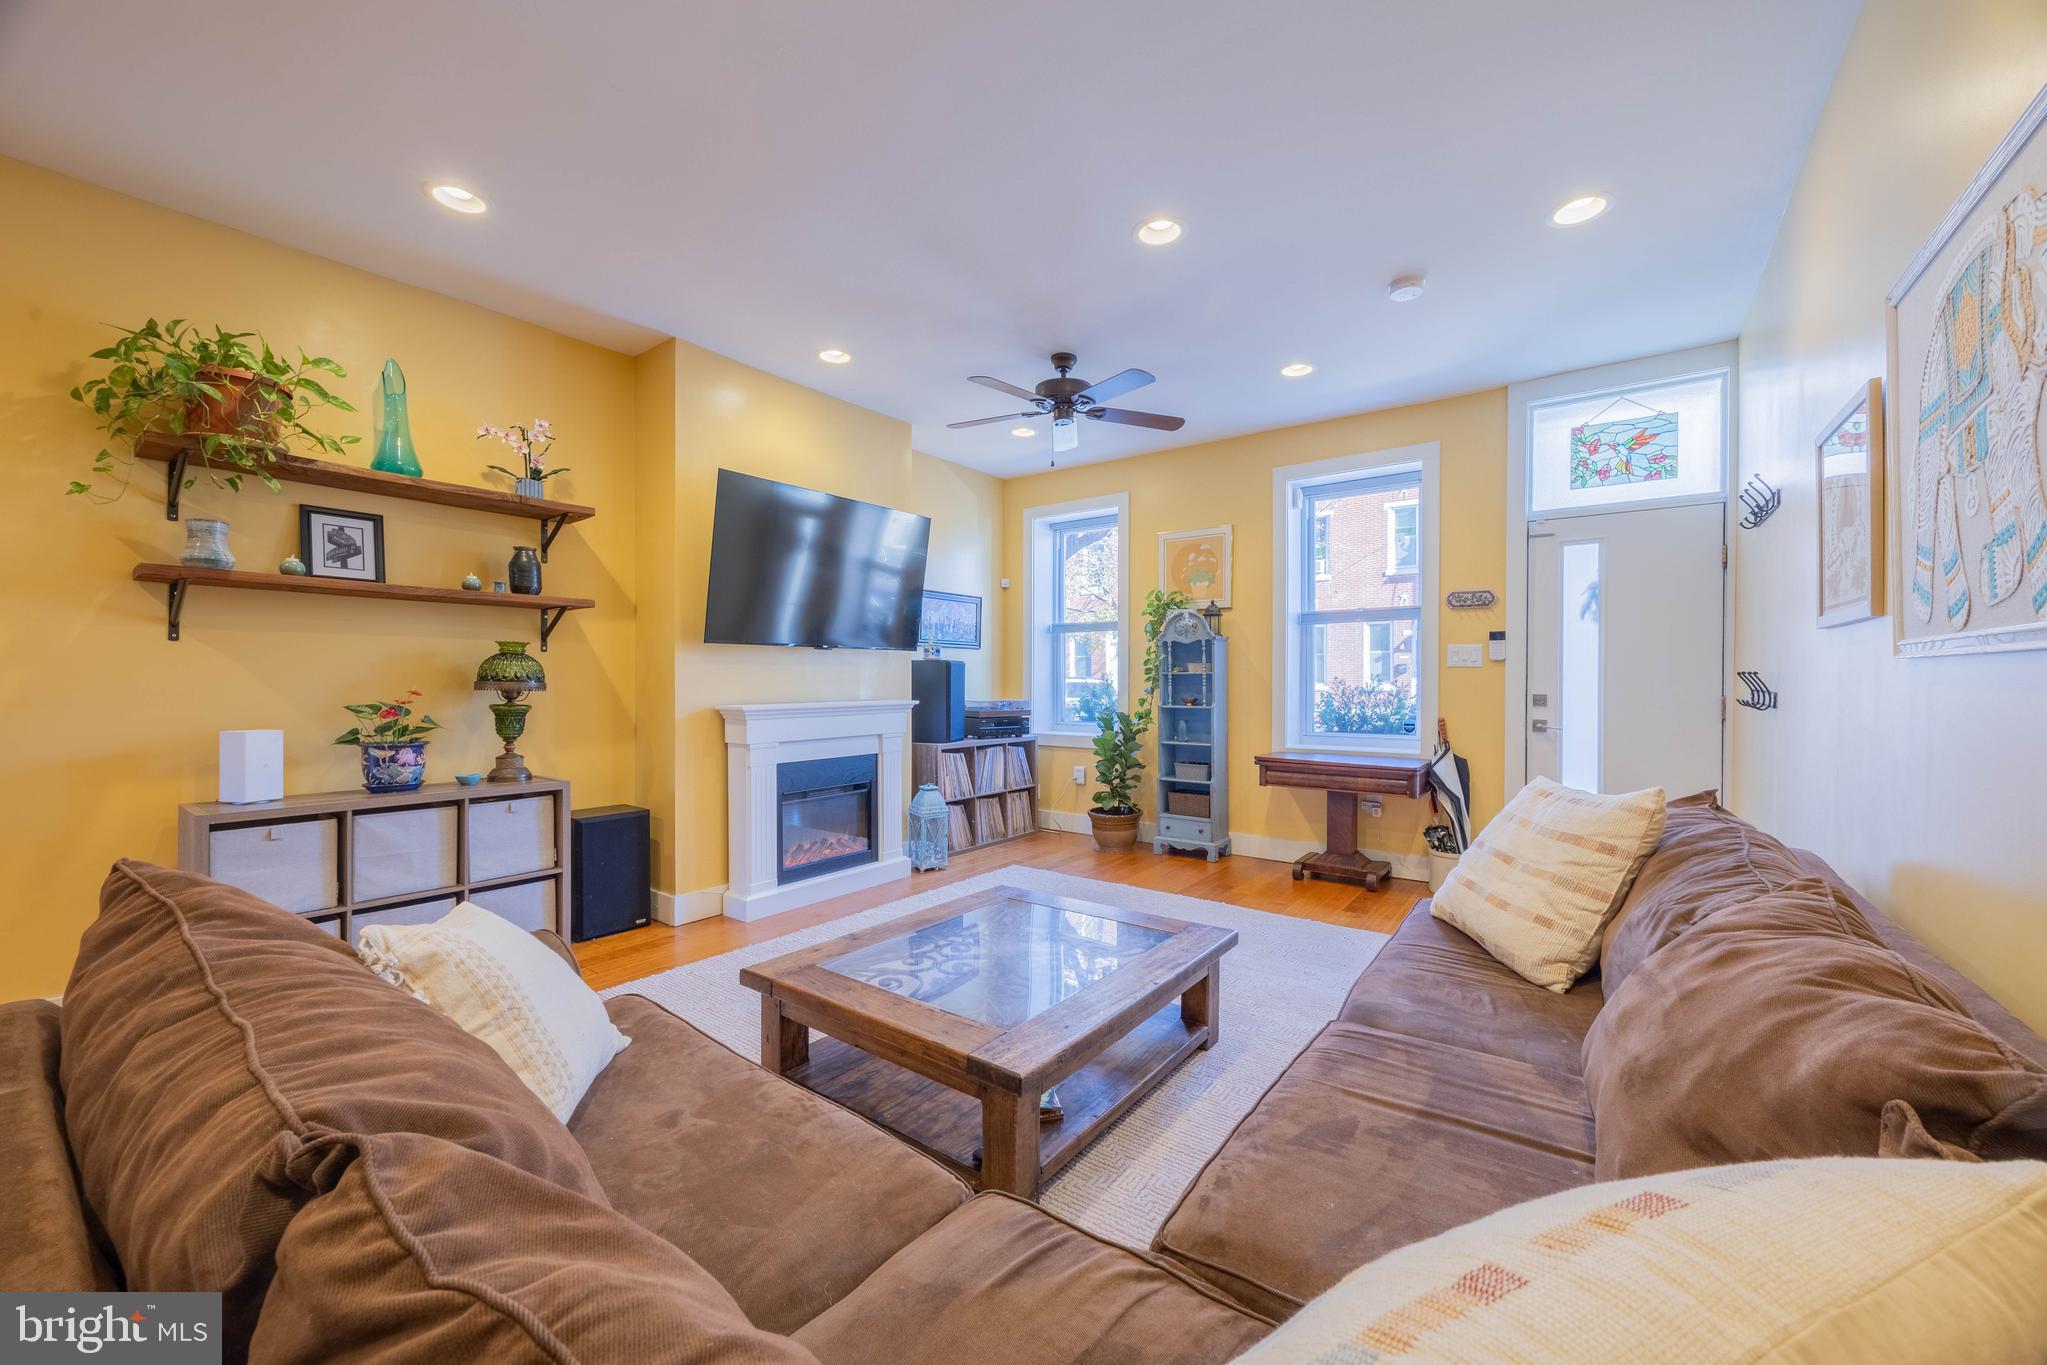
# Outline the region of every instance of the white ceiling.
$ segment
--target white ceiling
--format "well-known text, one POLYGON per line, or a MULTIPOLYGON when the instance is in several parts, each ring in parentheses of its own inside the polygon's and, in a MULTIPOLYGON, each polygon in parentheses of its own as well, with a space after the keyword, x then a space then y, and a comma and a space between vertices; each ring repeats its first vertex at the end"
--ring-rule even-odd
POLYGON ((1028 443, 997 427, 948 433, 944 423, 1015 409, 964 377, 985 372, 1028 387, 1050 374, 1046 353, 1074 349, 1086 378, 1140 365, 1160 380, 1118 403, 1187 417, 1177 435, 1085 423, 1073 464, 1427 398, 1733 336, 1745 311, 1860 0, 1280 0, 1081 0, 999 5, 961 0, 623 0, 575 6, 520 0, 281 4, 169 22, 161 0, 0 0, 0 152, 630 351, 670 333, 913 424, 917 448, 1006 476, 1046 466, 1050 428, 1028 443), (1550 208, 1588 189, 1615 197, 1607 217, 1570 231, 1548 225, 1550 208), (421 194, 427 180, 454 180, 486 196, 490 214, 459 219, 421 194), (1161 212, 1187 225, 1172 247, 1140 247, 1132 229, 1161 212), (1384 286, 1406 270, 1428 275, 1422 301, 1392 305, 1384 286), (1276 374, 1296 358, 1317 366, 1301 381, 1276 374), (850 350, 851 365, 821 364, 821 347, 850 350))

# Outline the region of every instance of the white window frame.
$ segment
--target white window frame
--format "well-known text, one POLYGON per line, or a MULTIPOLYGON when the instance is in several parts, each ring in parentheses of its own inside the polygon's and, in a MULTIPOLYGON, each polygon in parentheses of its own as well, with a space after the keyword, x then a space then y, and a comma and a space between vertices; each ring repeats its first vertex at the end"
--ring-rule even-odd
MULTIPOLYGON (((1273 472, 1274 616, 1277 626, 1273 675, 1273 743, 1276 749, 1297 753, 1336 752, 1413 756, 1427 753, 1433 743, 1437 714, 1438 581, 1440 560, 1440 444, 1427 443, 1276 468, 1273 472), (1309 489, 1401 473, 1419 477, 1421 492, 1417 528, 1421 543, 1416 598, 1418 604, 1415 650, 1417 713, 1414 736, 1335 736, 1315 734, 1312 729, 1314 680, 1301 620, 1303 605, 1313 599, 1313 530, 1302 513, 1309 489)), ((1408 608, 1388 612, 1405 620, 1408 608)))
MULTIPOLYGON (((1029 558, 1024 587, 1022 651, 1026 662, 1026 694, 1031 706, 1033 732, 1053 747, 1091 747, 1094 728, 1058 723, 1058 698, 1052 684, 1060 640, 1067 631, 1055 629, 1055 616, 1060 599, 1054 583, 1056 529, 1079 522, 1112 517, 1118 530, 1117 636, 1119 652, 1116 687, 1116 707, 1129 710, 1131 644, 1130 640, 1131 542, 1128 492, 1025 509, 1024 518, 1028 534, 1029 558)), ((1110 623, 1069 623, 1072 629, 1103 629, 1110 623)))
MULTIPOLYGON (((1394 558, 1394 548, 1398 543, 1397 520, 1396 513, 1405 508, 1419 508, 1416 500, 1402 500, 1385 505, 1387 553, 1386 577, 1404 576, 1418 571, 1418 561, 1413 564, 1403 564, 1394 558)), ((1417 541, 1419 538, 1419 515, 1417 515, 1417 541)))

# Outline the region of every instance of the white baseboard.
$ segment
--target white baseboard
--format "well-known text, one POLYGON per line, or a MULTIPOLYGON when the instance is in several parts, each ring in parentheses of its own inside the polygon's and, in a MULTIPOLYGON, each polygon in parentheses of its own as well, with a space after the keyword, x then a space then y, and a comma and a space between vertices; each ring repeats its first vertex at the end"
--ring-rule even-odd
POLYGON ((651 913, 655 922, 673 926, 721 916, 725 886, 720 886, 687 892, 679 896, 658 890, 653 891, 651 913))
MULTIPOLYGON (((1306 854, 1320 851, 1322 844, 1315 841, 1281 839, 1269 836, 1232 831, 1229 837, 1233 855, 1289 863, 1306 854)), ((1427 882, 1429 873, 1427 853, 1396 853, 1365 848, 1367 856, 1389 862, 1393 877, 1427 882)), ((1086 813, 1050 810, 1040 807, 1038 827, 1049 830, 1085 834, 1091 833, 1091 824, 1086 813)), ((1141 819, 1139 827, 1139 842, 1148 843, 1155 837, 1156 822, 1141 819)))

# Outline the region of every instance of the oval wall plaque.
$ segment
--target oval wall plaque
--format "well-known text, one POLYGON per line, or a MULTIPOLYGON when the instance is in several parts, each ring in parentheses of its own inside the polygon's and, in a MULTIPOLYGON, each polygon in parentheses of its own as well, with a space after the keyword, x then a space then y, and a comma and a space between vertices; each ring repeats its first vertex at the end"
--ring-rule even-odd
POLYGON ((1458 590, 1449 592, 1446 596, 1446 602, 1449 607, 1461 609, 1476 608, 1488 608, 1496 604, 1496 595, 1490 588, 1476 590, 1458 590))

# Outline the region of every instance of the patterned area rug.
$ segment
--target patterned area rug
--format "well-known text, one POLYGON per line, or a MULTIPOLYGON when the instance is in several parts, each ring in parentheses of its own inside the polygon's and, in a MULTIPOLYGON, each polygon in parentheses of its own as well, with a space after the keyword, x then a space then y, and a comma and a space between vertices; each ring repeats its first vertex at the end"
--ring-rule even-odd
POLYGON ((1241 941, 1225 958, 1221 1038, 1218 1046, 1195 1055, 1101 1135, 1050 1182, 1040 1197, 1046 1207, 1098 1234, 1136 1247, 1145 1247, 1201 1167, 1289 1062, 1334 1016, 1355 980, 1387 936, 1190 897, 1013 866, 622 985, 607 992, 645 994, 750 1059, 759 1055, 759 996, 738 983, 738 969, 873 924, 1000 885, 1012 885, 1236 930, 1241 941))

